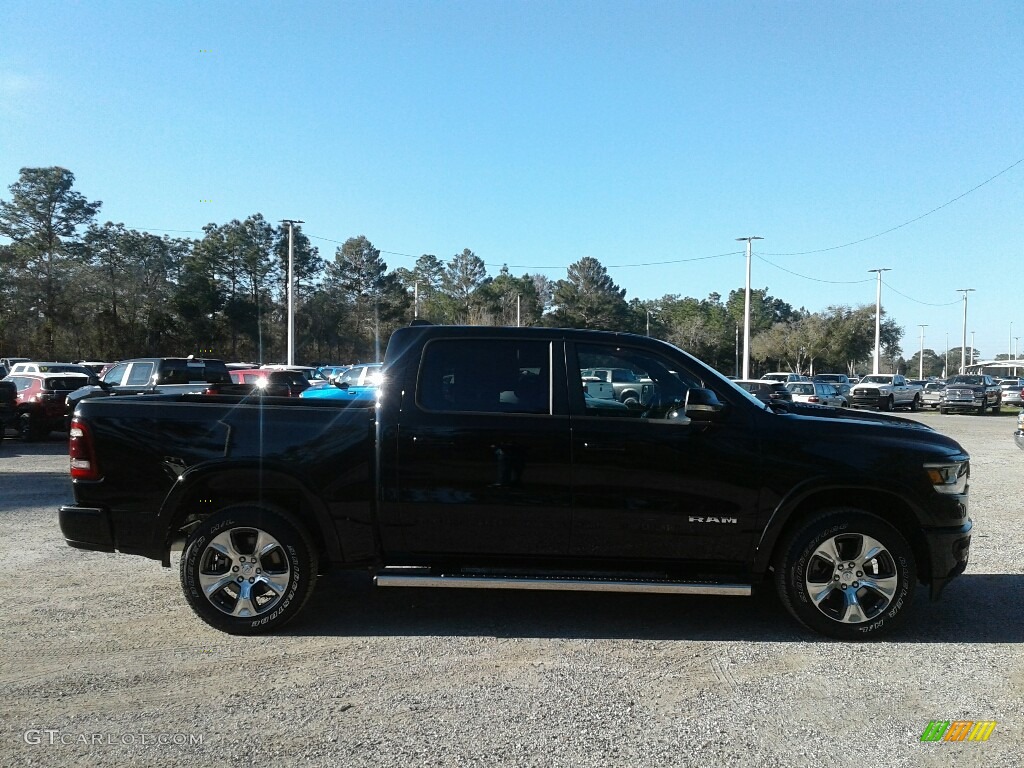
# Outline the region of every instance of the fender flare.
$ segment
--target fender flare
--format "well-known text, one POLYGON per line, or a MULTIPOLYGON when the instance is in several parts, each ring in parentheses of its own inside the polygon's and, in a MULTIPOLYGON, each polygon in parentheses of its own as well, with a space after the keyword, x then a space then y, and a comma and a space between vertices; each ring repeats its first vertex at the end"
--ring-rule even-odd
MULTIPOLYGON (((299 494, 311 511, 316 530, 308 531, 314 540, 322 540, 328 561, 343 561, 343 550, 334 525, 325 505, 304 481, 282 467, 257 460, 233 461, 218 460, 195 465, 181 473, 160 506, 154 521, 153 548, 168 566, 170 549, 176 537, 176 532, 188 512, 182 507, 184 500, 194 493, 197 487, 215 480, 242 482, 256 474, 258 483, 234 487, 254 488, 258 487, 274 490, 283 490, 299 494)), ((301 514, 293 513, 301 520, 309 524, 301 514)))

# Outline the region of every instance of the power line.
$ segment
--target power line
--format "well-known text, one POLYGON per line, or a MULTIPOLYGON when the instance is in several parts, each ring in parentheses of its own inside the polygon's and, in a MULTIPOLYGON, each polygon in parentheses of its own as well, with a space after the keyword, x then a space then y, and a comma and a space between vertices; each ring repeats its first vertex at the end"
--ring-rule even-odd
POLYGON ((925 213, 881 232, 848 243, 810 251, 785 253, 773 253, 767 254, 774 256, 794 256, 816 254, 845 248, 878 238, 914 223, 956 202, 998 178, 1024 162, 1024 157, 1010 165, 974 187, 925 213))
POLYGON ((759 260, 782 271, 801 278, 815 282, 833 284, 856 284, 868 282, 873 282, 871 278, 847 281, 842 281, 828 280, 810 277, 782 267, 772 262, 757 254, 754 254, 759 260))
POLYGON ((960 299, 945 303, 935 303, 927 302, 916 299, 901 292, 893 287, 887 282, 883 281, 887 288, 912 302, 928 306, 940 307, 949 306, 959 303, 960 299))

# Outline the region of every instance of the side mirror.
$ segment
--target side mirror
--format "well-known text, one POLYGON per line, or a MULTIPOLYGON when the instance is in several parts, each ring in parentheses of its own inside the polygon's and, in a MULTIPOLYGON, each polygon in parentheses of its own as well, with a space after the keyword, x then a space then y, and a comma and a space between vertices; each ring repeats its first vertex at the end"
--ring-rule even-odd
POLYGON ((712 390, 703 388, 692 388, 687 391, 684 409, 685 414, 692 419, 699 421, 712 421, 723 411, 725 407, 712 390))
POLYGON ((339 381, 336 379, 332 382, 335 387, 346 391, 349 387, 349 382, 345 381, 339 381))

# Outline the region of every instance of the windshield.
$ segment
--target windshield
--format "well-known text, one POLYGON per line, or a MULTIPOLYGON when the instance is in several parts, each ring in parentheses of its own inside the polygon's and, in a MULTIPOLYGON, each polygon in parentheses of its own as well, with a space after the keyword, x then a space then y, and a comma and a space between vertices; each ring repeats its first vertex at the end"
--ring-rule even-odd
POLYGON ((868 375, 863 378, 860 383, 873 383, 886 384, 891 383, 893 376, 877 375, 868 375))
POLYGON ((975 386, 983 384, 983 379, 979 376, 955 376, 948 384, 970 385, 975 386))

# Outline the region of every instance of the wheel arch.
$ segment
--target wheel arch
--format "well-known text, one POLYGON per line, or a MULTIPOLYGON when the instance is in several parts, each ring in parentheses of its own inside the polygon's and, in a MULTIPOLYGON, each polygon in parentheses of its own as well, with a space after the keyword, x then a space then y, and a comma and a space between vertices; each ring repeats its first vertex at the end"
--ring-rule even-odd
POLYGON ((246 463, 226 467, 219 465, 198 467, 181 475, 163 502, 157 516, 155 549, 159 552, 164 566, 170 566, 169 553, 176 542, 186 539, 190 531, 203 520, 225 507, 240 504, 249 504, 285 511, 306 527, 316 547, 321 562, 329 563, 343 559, 343 550, 327 509, 314 493, 298 478, 282 469, 246 463))
POLYGON ((830 508, 855 508, 878 517, 896 528, 906 540, 913 552, 916 561, 919 581, 925 583, 930 579, 931 560, 925 536, 912 505, 899 495, 885 489, 843 486, 811 489, 797 498, 787 500, 776 510, 761 536, 754 554, 753 573, 762 574, 775 565, 779 545, 789 534, 818 512, 830 508))

